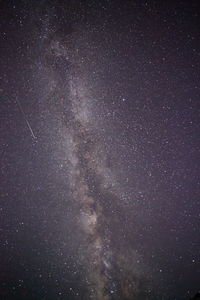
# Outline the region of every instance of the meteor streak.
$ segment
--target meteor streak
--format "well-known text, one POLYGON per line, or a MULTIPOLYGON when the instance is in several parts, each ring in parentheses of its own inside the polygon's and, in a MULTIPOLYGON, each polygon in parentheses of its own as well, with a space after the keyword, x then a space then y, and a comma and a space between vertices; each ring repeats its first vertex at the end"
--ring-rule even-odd
POLYGON ((23 109, 21 104, 18 99, 16 99, 18 106, 23 116, 28 128, 29 128, 30 131, 33 138, 36 139, 37 139, 37 138, 34 133, 32 128, 29 122, 23 109))

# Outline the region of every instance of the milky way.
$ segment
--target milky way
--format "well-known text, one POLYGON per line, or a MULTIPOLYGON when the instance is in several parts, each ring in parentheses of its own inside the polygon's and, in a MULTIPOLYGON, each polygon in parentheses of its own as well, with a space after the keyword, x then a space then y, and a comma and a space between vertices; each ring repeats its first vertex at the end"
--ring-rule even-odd
POLYGON ((47 84, 48 103, 58 108, 58 118, 62 119, 61 130, 66 140, 66 155, 67 167, 66 182, 68 179, 68 187, 70 196, 76 207, 74 213, 77 214, 77 222, 84 242, 80 248, 79 258, 80 256, 83 266, 83 280, 88 290, 87 298, 100 300, 107 299, 132 299, 133 295, 137 293, 139 277, 135 269, 134 271, 134 251, 130 250, 125 237, 126 227, 125 213, 123 205, 124 200, 120 188, 120 184, 116 182, 116 177, 109 165, 107 152, 101 136, 97 128, 97 122, 92 116, 92 100, 88 95, 84 80, 84 74, 79 75, 80 69, 76 63, 79 58, 75 52, 70 46, 60 42, 57 35, 56 39, 49 40, 46 33, 45 38, 48 38, 48 45, 46 49, 46 70, 47 74, 51 69, 51 75, 47 84))

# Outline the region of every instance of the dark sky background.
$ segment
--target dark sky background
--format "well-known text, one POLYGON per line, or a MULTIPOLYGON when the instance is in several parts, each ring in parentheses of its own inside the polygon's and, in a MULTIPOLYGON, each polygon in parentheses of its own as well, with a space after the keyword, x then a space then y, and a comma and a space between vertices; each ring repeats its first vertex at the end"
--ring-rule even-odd
POLYGON ((0 299, 5 300, 145 300, 186 300, 195 295, 200 288, 200 180, 199 176, 200 140, 200 76, 199 1, 121 1, 117 0, 87 1, 76 0, 72 1, 5 1, 0 1, 0 94, 1 132, 0 151, 1 155, 0 248, 0 299))

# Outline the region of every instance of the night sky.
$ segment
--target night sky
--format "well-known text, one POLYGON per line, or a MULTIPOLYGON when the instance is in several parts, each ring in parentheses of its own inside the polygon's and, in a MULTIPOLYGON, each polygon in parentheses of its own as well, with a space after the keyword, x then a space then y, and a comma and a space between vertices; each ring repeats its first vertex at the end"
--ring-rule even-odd
POLYGON ((0 139, 1 168, 0 235, 0 299, 7 300, 188 300, 200 290, 200 118, 200 16, 199 1, 163 1, 75 0, 11 1, 1 0, 0 5, 0 112, 1 116, 0 139))

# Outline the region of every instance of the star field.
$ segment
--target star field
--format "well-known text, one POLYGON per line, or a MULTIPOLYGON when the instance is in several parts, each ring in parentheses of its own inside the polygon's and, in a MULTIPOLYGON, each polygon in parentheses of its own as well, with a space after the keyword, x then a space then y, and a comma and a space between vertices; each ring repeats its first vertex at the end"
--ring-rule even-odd
POLYGON ((0 224, 1 246, 0 299, 7 300, 29 299, 50 300, 78 299, 113 300, 186 300, 194 296, 200 288, 200 251, 199 232, 200 220, 199 197, 200 188, 199 169, 200 96, 199 89, 199 9, 197 1, 177 1, 165 3, 160 1, 58 1, 48 0, 38 3, 31 1, 5 1, 1 3, 0 91, 1 135, 1 183, 0 224))

